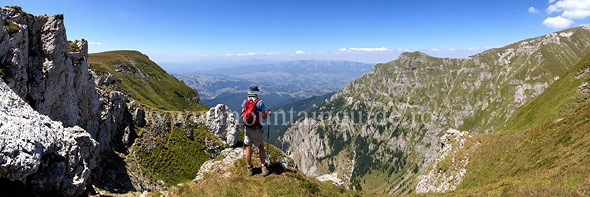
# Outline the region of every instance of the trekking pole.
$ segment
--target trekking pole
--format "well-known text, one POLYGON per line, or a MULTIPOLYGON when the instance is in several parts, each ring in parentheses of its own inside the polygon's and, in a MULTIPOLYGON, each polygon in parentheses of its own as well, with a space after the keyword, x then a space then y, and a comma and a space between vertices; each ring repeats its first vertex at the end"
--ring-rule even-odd
POLYGON ((271 111, 270 110, 268 111, 269 113, 267 125, 267 144, 268 144, 266 148, 267 152, 266 150, 268 156, 270 157, 269 150, 269 148, 268 148, 270 144, 268 143, 270 143, 269 139, 270 129, 270 118, 271 114, 270 116, 271 111))
POLYGON ((271 115, 270 114, 271 113, 269 109, 269 114, 267 125, 267 132, 268 130, 267 137, 267 143, 269 143, 270 126, 271 121, 270 120, 271 116, 270 118, 271 115))

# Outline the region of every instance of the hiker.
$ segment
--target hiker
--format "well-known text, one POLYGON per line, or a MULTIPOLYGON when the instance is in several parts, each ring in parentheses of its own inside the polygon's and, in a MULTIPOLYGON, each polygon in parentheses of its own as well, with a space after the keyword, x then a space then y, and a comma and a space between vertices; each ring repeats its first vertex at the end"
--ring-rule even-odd
MULTIPOLYGON (((262 175, 266 177, 270 174, 267 164, 265 160, 266 156, 263 141, 263 127, 260 123, 260 117, 267 119, 266 109, 264 104, 262 100, 257 96, 260 92, 257 85, 251 85, 248 91, 248 95, 241 105, 242 109, 242 114, 241 114, 245 129, 244 134, 244 143, 246 146, 246 152, 245 150, 248 176, 253 176, 253 167, 251 163, 251 151, 252 145, 257 146, 259 150, 259 154, 262 165, 262 175)), ((272 115, 270 109, 268 112, 268 116, 272 115)))

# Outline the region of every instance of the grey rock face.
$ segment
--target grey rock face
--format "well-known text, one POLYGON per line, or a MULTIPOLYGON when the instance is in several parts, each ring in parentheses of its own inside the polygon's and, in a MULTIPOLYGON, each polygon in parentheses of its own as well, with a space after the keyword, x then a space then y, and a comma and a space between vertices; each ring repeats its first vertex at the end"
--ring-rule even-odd
POLYGON ((317 161, 308 159, 309 158, 322 158, 328 155, 332 151, 326 145, 328 139, 321 138, 318 132, 313 128, 316 127, 317 121, 311 118, 307 118, 296 124, 287 131, 281 140, 287 142, 298 144, 290 147, 294 148, 290 152, 290 157, 297 161, 297 164, 300 170, 309 176, 318 176, 323 174, 317 167, 318 163, 317 161))
POLYGON ((94 74, 94 81, 96 86, 108 86, 116 82, 117 80, 113 74, 107 73, 109 74, 103 75, 98 75, 94 74))
POLYGON ((40 164, 41 156, 46 152, 56 152, 61 149, 63 145, 59 140, 63 137, 64 129, 62 125, 53 121, 46 116, 41 115, 35 111, 25 102, 12 92, 3 81, 0 82, 1 112, 0 116, 1 120, 1 135, 2 153, 0 173, 3 177, 12 180, 22 180, 27 176, 36 172, 40 164))
POLYGON ((234 146, 238 143, 239 137, 239 122, 235 115, 225 104, 219 104, 207 112, 200 118, 199 122, 204 123, 208 130, 212 133, 223 143, 229 146, 234 146))
POLYGON ((99 143, 94 140, 88 132, 77 126, 66 128, 66 132, 64 137, 66 141, 64 148, 60 152, 66 159, 66 173, 64 177, 64 184, 62 187, 64 194, 71 195, 77 195, 84 191, 90 177, 92 171, 97 165, 97 158, 99 151, 99 143))
POLYGON ((96 139, 100 142, 101 146, 101 151, 106 151, 111 148, 111 140, 116 139, 123 139, 123 144, 128 144, 130 140, 130 133, 133 126, 132 125, 131 115, 128 110, 127 105, 128 99, 122 92, 115 91, 108 93, 102 90, 97 89, 100 95, 100 100, 102 112, 101 113, 102 131, 98 134, 96 139))
POLYGON ((31 191, 56 191, 65 195, 78 195, 83 192, 92 169, 96 166, 96 158, 98 154, 98 143, 92 139, 89 133, 79 127, 64 128, 62 123, 54 121, 48 117, 37 112, 25 102, 0 79, 0 148, 0 178, 5 178, 11 181, 23 181, 31 191))
POLYGON ((418 177, 418 183, 416 187, 416 193, 439 192, 443 192, 455 190, 456 188, 461 182, 466 172, 470 157, 480 145, 479 143, 474 144, 473 147, 469 147, 468 151, 464 151, 463 158, 456 155, 457 151, 467 148, 464 148, 466 140, 473 137, 464 131, 461 132, 454 129, 448 129, 440 139, 442 147, 440 150, 431 170, 418 177), (447 169, 439 170, 438 164, 445 160, 450 160, 450 165, 447 169))
POLYGON ((11 80, 6 82, 10 88, 40 113, 47 115, 54 120, 60 121, 67 127, 78 125, 86 129, 94 135, 99 131, 99 109, 98 96, 95 90, 94 81, 88 70, 88 66, 86 62, 88 43, 84 40, 72 42, 71 45, 79 49, 75 52, 68 52, 70 44, 67 40, 62 15, 50 16, 33 16, 12 8, 2 8, 0 13, 1 17, 10 20, 19 27, 19 31, 10 33, 2 26, 0 33, 0 59, 4 73, 10 73, 11 80))
POLYGON ((145 116, 145 112, 143 108, 137 108, 134 113, 133 118, 134 122, 137 126, 144 127, 146 124, 145 116))
MULTIPOLYGON (((53 190, 66 195, 75 195, 82 192, 87 183, 90 172, 96 165, 97 150, 107 150, 113 137, 132 133, 127 120, 129 115, 125 111, 126 96, 116 93, 107 94, 103 92, 100 99, 92 74, 88 69, 88 43, 84 40, 69 42, 67 39, 62 15, 50 16, 33 16, 18 9, 3 7, 0 11, 0 16, 11 23, 2 23, 0 30, 0 68, 8 88, 33 110, 44 115, 47 120, 59 121, 60 128, 50 123, 42 123, 56 132, 44 131, 42 125, 31 122, 31 129, 24 124, 18 131, 36 132, 31 145, 14 147, 14 154, 6 158, 7 172, 6 176, 9 180, 21 181, 26 177, 26 184, 41 190, 53 190), (23 157, 31 160, 19 164, 22 168, 15 170, 9 162, 24 161, 16 154, 20 151, 26 153, 23 157), (18 31, 9 31, 4 25, 14 25, 18 27, 18 31), (37 167, 40 158, 42 165, 37 167), (63 127, 75 127, 67 129, 63 127)), ((24 133, 11 132, 2 134, 2 141, 23 137, 24 133)), ((113 78, 99 79, 103 83, 110 83, 113 78)), ((127 143, 133 138, 128 134, 127 143)), ((26 119, 36 119, 29 117, 22 116, 26 119)))

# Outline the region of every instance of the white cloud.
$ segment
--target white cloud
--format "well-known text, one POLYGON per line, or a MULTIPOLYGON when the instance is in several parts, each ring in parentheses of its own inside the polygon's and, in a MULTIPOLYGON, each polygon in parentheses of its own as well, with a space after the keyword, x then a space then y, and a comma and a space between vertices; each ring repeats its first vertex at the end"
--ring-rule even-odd
POLYGON ((482 48, 480 47, 470 47, 472 48, 467 48, 467 50, 478 50, 482 48))
POLYGON ((101 42, 97 42, 89 41, 88 44, 91 45, 102 45, 102 43, 101 42))
POLYGON ((566 11, 585 10, 590 10, 590 0, 560 0, 556 1, 550 2, 551 5, 547 7, 547 12, 550 14, 556 12, 566 11))
POLYGON ((298 50, 294 53, 299 54, 304 54, 304 51, 300 50, 298 50))
POLYGON ((558 13, 560 16, 549 17, 544 20, 543 23, 545 26, 556 29, 569 27, 571 25, 576 21, 573 20, 579 20, 584 19, 590 16, 590 0, 550 0, 549 5, 546 10, 548 14, 558 13))
POLYGON ((537 9, 532 6, 528 8, 528 12, 532 14, 536 14, 540 13, 537 9))
POLYGON ((456 51, 456 49, 454 48, 450 48, 446 50, 450 51, 456 51))
POLYGON ((563 12, 561 16, 572 19, 583 19, 589 16, 590 16, 590 9, 588 10, 567 10, 563 12))
POLYGON ((430 51, 434 51, 435 52, 440 51, 440 49, 436 48, 431 48, 430 51))
POLYGON ((389 51, 391 50, 385 47, 381 47, 379 48, 341 48, 337 50, 339 51, 346 52, 344 51, 353 52, 376 52, 389 51))
POLYGON ((560 16, 555 16, 557 17, 548 17, 541 23, 547 27, 555 29, 559 29, 568 27, 573 24, 574 21, 570 19, 564 18, 560 16))

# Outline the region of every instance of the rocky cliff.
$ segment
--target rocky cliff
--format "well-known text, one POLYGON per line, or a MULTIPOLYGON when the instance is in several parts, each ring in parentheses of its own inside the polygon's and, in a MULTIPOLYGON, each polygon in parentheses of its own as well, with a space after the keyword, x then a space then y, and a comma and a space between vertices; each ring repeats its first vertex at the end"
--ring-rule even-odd
POLYGON ((454 191, 461 182, 466 173, 470 158, 482 144, 478 141, 471 143, 466 143, 472 136, 465 131, 461 132, 453 129, 448 129, 440 139, 441 147, 437 156, 430 169, 425 171, 424 175, 419 176, 416 188, 416 193, 441 192, 454 191))
MULTIPOLYGON (((235 128, 235 118, 211 116, 199 118, 207 108, 199 102, 198 93, 164 71, 140 52, 123 53, 118 59, 125 58, 129 62, 112 62, 108 58, 95 62, 113 69, 89 69, 88 43, 84 40, 68 41, 66 36, 63 15, 47 16, 34 16, 23 11, 18 7, 3 7, 0 14, 3 20, 0 30, 0 74, 4 82, 0 83, 2 100, 2 117, 4 121, 0 125, 2 155, 0 155, 0 183, 10 191, 44 192, 53 192, 58 195, 80 195, 88 188, 118 192, 141 190, 165 189, 165 185, 194 178, 199 166, 206 160, 216 155, 224 146, 235 144, 235 131, 225 136, 227 129, 235 128), (202 124, 217 125, 217 129, 211 133, 202 124), (137 84, 127 83, 138 76, 142 81, 137 84), (171 170, 175 172, 167 174, 158 170, 171 170), (163 155, 170 156, 167 160, 160 160, 163 155), (197 170, 186 170, 187 165, 197 170)), ((215 110, 211 113, 224 114, 215 110)))
POLYGON ((3 143, 2 150, 9 151, 3 147, 12 147, 11 154, 4 154, 8 172, 18 168, 24 170, 13 174, 4 174, 0 177, 19 182, 26 187, 58 192, 68 195, 76 195, 84 191, 90 172, 96 165, 97 151, 101 124, 98 95, 94 87, 94 83, 85 60, 87 56, 87 42, 83 40, 72 42, 67 41, 62 15, 50 16, 33 16, 23 11, 18 7, 3 7, 0 12, 3 22, 0 31, 0 68, 3 79, 11 90, 4 88, 3 96, 7 96, 12 99, 3 104, 4 109, 13 112, 8 116, 18 114, 21 118, 3 124, 3 143), (19 152, 23 152, 27 160, 17 160, 19 152), (18 140, 30 140, 20 146, 18 140), (23 163, 12 163, 16 160, 23 163))
POLYGON ((1 149, 0 158, 0 179, 8 179, 2 181, 2 190, 26 195, 31 195, 42 191, 60 193, 70 196, 81 194, 85 189, 86 184, 90 177, 91 170, 96 167, 96 157, 98 153, 98 143, 83 129, 77 126, 65 128, 61 122, 54 121, 36 111, 13 91, 0 78, 0 145, 1 149))
POLYGON ((49 116, 53 120, 62 122, 65 127, 79 126, 87 130, 101 145, 101 150, 108 149, 112 136, 119 131, 115 127, 120 123, 113 120, 113 117, 121 118, 122 110, 118 109, 124 99, 119 92, 107 94, 96 89, 93 76, 89 69, 87 62, 88 56, 88 43, 84 39, 71 42, 67 40, 65 28, 63 22, 63 15, 47 16, 33 16, 23 11, 18 7, 6 7, 1 9, 4 23, 0 36, 2 39, 0 47, 2 77, 11 89, 39 113, 49 116), (9 29, 12 25, 16 29, 9 29))
POLYGON ((2 9, 3 27, 0 33, 1 42, 0 46, 1 66, 3 77, 10 88, 28 103, 37 111, 48 116, 54 120, 61 121, 66 127, 77 125, 87 129, 91 134, 96 135, 99 131, 100 118, 98 96, 94 87, 94 82, 86 64, 87 52, 87 42, 83 40, 72 42, 68 42, 63 21, 63 15, 47 16, 34 16, 24 12, 17 7, 6 7, 2 9))
POLYGON ((590 50, 590 26, 582 26, 517 42, 501 48, 491 49, 464 59, 437 58, 418 52, 402 54, 397 60, 384 64, 377 64, 373 70, 351 83, 318 108, 317 114, 321 114, 293 125, 284 135, 281 140, 300 168, 311 177, 338 171, 338 177, 354 188, 383 193, 407 193, 414 190, 417 176, 422 173, 435 159, 440 148, 439 138, 446 129, 453 128, 468 131, 473 134, 485 133, 504 127, 506 122, 516 109, 542 93, 545 88, 557 80, 590 50))

